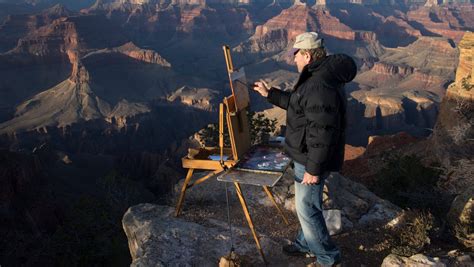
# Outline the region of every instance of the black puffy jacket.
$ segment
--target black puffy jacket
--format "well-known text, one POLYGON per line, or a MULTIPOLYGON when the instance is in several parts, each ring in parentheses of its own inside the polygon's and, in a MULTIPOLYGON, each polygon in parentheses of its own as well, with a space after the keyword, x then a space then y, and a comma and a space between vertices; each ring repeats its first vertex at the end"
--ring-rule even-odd
POLYGON ((291 92, 271 88, 268 95, 269 102, 287 110, 285 146, 285 150, 292 159, 301 164, 305 165, 307 172, 313 175, 320 175, 328 171, 337 171, 341 169, 344 158, 346 115, 346 107, 347 101, 344 90, 344 84, 351 81, 355 77, 357 70, 356 64, 349 56, 342 54, 328 56, 305 66, 294 88, 291 92))

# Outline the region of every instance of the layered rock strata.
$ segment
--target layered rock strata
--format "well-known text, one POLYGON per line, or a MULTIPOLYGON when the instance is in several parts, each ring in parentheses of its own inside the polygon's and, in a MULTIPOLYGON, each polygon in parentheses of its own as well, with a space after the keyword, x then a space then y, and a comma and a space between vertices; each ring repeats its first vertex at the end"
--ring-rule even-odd
POLYGON ((219 92, 206 88, 192 88, 184 86, 174 92, 171 96, 167 97, 168 100, 172 102, 178 102, 188 106, 193 106, 202 109, 211 111, 215 108, 213 103, 217 96, 219 92))
POLYGON ((456 72, 456 80, 448 88, 446 95, 441 104, 440 113, 434 131, 432 140, 435 142, 435 148, 437 148, 439 157, 444 162, 450 162, 454 160, 468 157, 474 148, 471 141, 474 135, 474 119, 472 115, 474 110, 474 83, 472 76, 474 70, 473 66, 474 42, 474 34, 467 31, 460 43, 460 56, 458 68, 456 72))
POLYGON ((447 93, 447 97, 459 97, 465 99, 474 100, 474 33, 470 32, 466 32, 459 44, 459 63, 457 69, 454 83, 449 86, 447 93))
MULTIPOLYGON (((473 13, 472 9, 467 9, 462 12, 456 11, 456 9, 452 10, 447 7, 421 7, 421 8, 409 11, 407 14, 407 18, 415 25, 419 28, 423 35, 428 36, 441 36, 446 38, 450 38, 457 43, 461 40, 465 30, 473 27, 472 22, 472 17, 473 13), (463 20, 465 16, 467 20, 463 20)), ((460 10, 465 8, 461 7, 457 8, 460 10)))
POLYGON ((416 136, 424 136, 428 134, 427 129, 432 128, 435 123, 438 114, 439 104, 439 99, 436 95, 420 91, 409 91, 398 94, 390 94, 375 90, 369 91, 359 91, 355 91, 350 95, 354 98, 349 102, 348 109, 348 132, 350 133, 347 137, 349 143, 356 144, 365 145, 370 135, 391 134, 402 131, 408 132, 416 136))
MULTIPOLYGON (((100 50, 90 53, 81 59, 79 52, 75 49, 69 49, 66 53, 72 66, 72 72, 69 78, 50 89, 46 90, 17 106, 14 118, 4 123, 0 124, 0 132, 5 133, 24 130, 33 130, 52 126, 57 127, 64 127, 82 121, 86 121, 102 119, 111 123, 115 121, 120 128, 126 126, 127 117, 132 117, 144 113, 151 112, 145 103, 130 103, 122 97, 116 96, 119 100, 116 105, 108 101, 97 95, 95 91, 99 91, 103 95, 102 89, 92 80, 91 75, 83 61, 87 62, 88 66, 95 65, 93 57, 108 57, 113 59, 115 54, 121 54, 128 58, 141 62, 167 68, 171 65, 156 52, 151 50, 144 50, 139 48, 132 43, 128 43, 117 48, 100 50)), ((108 99, 114 99, 110 94, 108 99)))

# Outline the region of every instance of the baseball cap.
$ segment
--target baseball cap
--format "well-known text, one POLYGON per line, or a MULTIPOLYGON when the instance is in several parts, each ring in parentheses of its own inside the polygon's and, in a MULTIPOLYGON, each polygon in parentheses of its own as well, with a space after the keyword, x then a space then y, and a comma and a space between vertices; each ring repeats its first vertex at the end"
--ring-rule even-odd
POLYGON ((323 39, 321 38, 317 38, 320 36, 315 32, 306 32, 296 36, 296 39, 292 49, 288 51, 288 55, 292 56, 296 54, 300 49, 313 49, 323 47, 323 39))

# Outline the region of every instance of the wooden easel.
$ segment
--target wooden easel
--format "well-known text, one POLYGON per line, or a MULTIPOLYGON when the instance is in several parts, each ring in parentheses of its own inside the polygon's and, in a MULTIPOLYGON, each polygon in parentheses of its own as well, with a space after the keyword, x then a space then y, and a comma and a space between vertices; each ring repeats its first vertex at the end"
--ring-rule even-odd
MULTIPOLYGON (((232 94, 232 95, 224 98, 223 102, 219 106, 219 147, 206 147, 204 155, 213 154, 217 154, 221 156, 219 161, 199 157, 199 153, 192 160, 186 156, 182 160, 182 166, 188 170, 176 208, 175 216, 179 216, 187 190, 195 185, 202 183, 212 177, 236 165, 240 157, 248 151, 251 145, 249 124, 247 118, 246 109, 249 105, 249 101, 248 90, 244 82, 239 85, 234 82, 235 74, 230 53, 229 46, 223 46, 232 94), (211 172, 203 177, 191 183, 191 180, 194 170, 210 170, 211 172), (226 119, 231 146, 230 148, 224 147, 224 115, 226 119)), ((262 248, 251 217, 249 212, 248 207, 239 182, 233 181, 237 194, 250 229, 255 240, 257 248, 264 262, 266 262, 262 248)), ((282 210, 276 202, 272 193, 268 186, 263 186, 263 189, 277 209, 287 226, 289 223, 282 210)))

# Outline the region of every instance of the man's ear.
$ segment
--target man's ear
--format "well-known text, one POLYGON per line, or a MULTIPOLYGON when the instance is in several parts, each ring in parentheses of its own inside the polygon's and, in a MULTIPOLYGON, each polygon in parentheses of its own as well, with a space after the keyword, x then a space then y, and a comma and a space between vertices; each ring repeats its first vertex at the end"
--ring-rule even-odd
POLYGON ((310 53, 306 52, 304 54, 304 59, 306 64, 310 63, 311 61, 311 57, 310 53))

